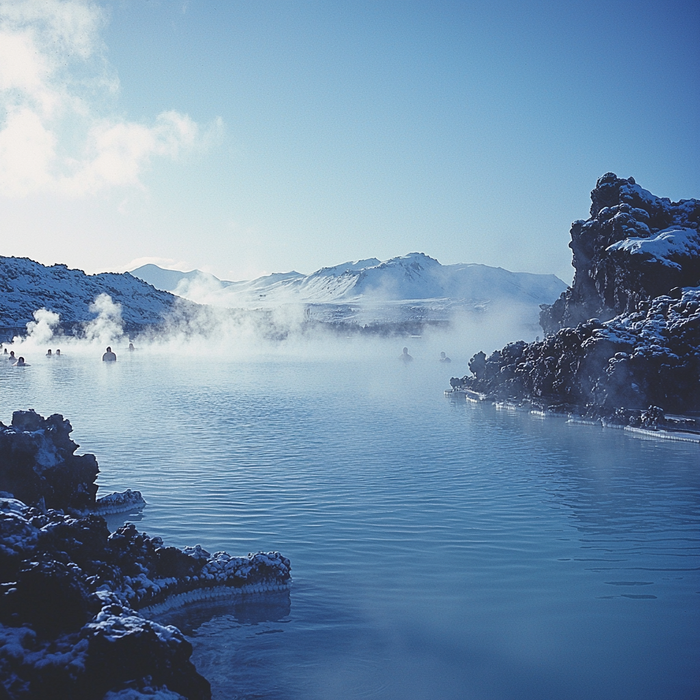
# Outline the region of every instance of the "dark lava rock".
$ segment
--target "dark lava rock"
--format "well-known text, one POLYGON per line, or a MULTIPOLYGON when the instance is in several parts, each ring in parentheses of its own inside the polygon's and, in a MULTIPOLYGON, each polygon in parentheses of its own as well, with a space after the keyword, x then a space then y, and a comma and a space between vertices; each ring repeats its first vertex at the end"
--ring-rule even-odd
POLYGON ((543 342, 514 342, 488 356, 479 352, 469 362, 470 375, 450 383, 498 399, 533 402, 546 406, 612 416, 617 408, 635 409, 624 421, 640 423, 639 411, 651 406, 670 413, 700 412, 700 201, 686 200, 676 203, 652 195, 638 186, 632 178, 625 180, 609 173, 600 178, 592 195, 591 219, 574 223, 571 230, 575 272, 574 284, 551 306, 542 308, 541 323, 547 334, 543 342))
POLYGON ((80 456, 73 454, 79 446, 68 437, 72 431, 70 423, 57 413, 45 419, 32 410, 14 412, 11 425, 0 424, 0 491, 9 492, 23 502, 34 505, 43 504, 49 508, 72 509, 84 509, 94 505, 97 491, 96 479, 99 469, 94 455, 89 454, 80 456))
POLYGON ((540 321, 545 333, 552 333, 563 327, 572 327, 591 318, 608 320, 617 315, 634 310, 642 300, 648 300, 673 290, 680 295, 680 288, 700 285, 700 201, 695 199, 672 202, 667 198, 656 197, 636 184, 633 178, 623 179, 607 172, 597 182, 591 196, 590 219, 573 222, 570 233, 575 274, 572 286, 551 306, 543 306, 540 321), (670 237, 676 245, 663 245, 670 237))

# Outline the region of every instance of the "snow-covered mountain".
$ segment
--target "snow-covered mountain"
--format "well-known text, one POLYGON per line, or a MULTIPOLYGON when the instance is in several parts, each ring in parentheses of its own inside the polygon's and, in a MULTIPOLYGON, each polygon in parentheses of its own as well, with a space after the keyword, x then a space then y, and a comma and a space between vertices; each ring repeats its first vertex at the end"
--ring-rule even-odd
POLYGON ((499 268, 476 264, 441 265, 438 261, 422 253, 413 253, 382 262, 374 258, 323 268, 307 276, 294 272, 273 274, 250 281, 236 282, 223 281, 199 271, 181 273, 149 265, 133 270, 132 274, 156 286, 197 302, 232 307, 246 307, 264 304, 297 303, 312 305, 343 304, 368 304, 439 301, 452 305, 481 306, 504 301, 536 306, 554 301, 566 288, 566 284, 554 275, 515 273, 499 268))
POLYGON ((31 330, 31 324, 39 322, 36 312, 45 308, 41 319, 65 332, 84 336, 87 324, 99 317, 113 319, 115 327, 131 334, 169 322, 171 328, 181 326, 187 333, 209 331, 224 318, 263 327, 272 338, 291 333, 289 323, 298 328, 320 325, 385 333, 416 333, 426 325, 450 325, 457 310, 483 314, 495 308, 510 310, 523 324, 535 326, 540 304, 553 302, 567 286, 555 276, 508 272, 500 268, 468 264, 445 266, 420 252, 382 262, 373 258, 320 269, 309 276, 294 272, 273 274, 250 281, 228 282, 199 271, 184 273, 148 265, 128 273, 103 273, 91 276, 62 264, 46 266, 26 258, 0 257, 0 341, 31 330), (293 306, 293 313, 276 313, 276 308, 293 306))
POLYGON ((62 264, 46 266, 26 258, 0 257, 0 331, 6 337, 14 332, 25 332, 27 323, 35 321, 34 312, 43 308, 59 315, 61 324, 64 328, 72 328, 94 320, 101 309, 93 305, 100 295, 108 295, 114 304, 120 305, 121 317, 127 330, 161 323, 178 300, 173 294, 157 289, 140 279, 129 274, 105 273, 90 275, 62 264))

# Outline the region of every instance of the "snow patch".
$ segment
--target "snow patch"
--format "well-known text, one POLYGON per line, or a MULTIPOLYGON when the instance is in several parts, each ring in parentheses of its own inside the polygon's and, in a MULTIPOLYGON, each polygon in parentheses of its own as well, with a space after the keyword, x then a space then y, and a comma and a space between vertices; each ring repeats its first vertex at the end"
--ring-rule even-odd
POLYGON ((663 230, 648 238, 630 237, 613 244, 607 248, 607 252, 616 251, 623 251, 631 255, 642 255, 655 262, 678 269, 683 268, 677 259, 700 256, 700 233, 697 229, 674 226, 663 230))

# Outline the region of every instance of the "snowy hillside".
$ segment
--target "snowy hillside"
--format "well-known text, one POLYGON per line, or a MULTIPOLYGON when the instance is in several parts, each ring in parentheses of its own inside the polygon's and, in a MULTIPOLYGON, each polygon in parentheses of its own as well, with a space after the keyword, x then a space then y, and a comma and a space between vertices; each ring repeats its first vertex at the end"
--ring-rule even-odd
POLYGON ((554 275, 513 273, 503 269, 474 264, 444 265, 422 253, 412 253, 382 262, 374 258, 323 268, 307 276, 295 272, 276 274, 244 282, 226 282, 198 272, 178 273, 150 265, 134 270, 132 274, 152 284, 197 302, 233 307, 259 306, 263 304, 298 303, 313 305, 342 304, 388 304, 394 307, 397 303, 419 301, 424 305, 430 300, 443 307, 457 304, 472 307, 507 301, 538 307, 542 303, 551 303, 567 286, 554 275))
POLYGON ((0 329, 6 333, 26 331, 26 324, 34 321, 34 312, 42 308, 58 314, 63 327, 71 327, 91 321, 98 315, 99 309, 90 307, 101 294, 109 295, 114 303, 121 306, 121 317, 127 329, 160 323, 176 302, 176 297, 168 292, 159 290, 130 274, 105 273, 89 275, 61 264, 48 267, 27 258, 0 257, 0 329))

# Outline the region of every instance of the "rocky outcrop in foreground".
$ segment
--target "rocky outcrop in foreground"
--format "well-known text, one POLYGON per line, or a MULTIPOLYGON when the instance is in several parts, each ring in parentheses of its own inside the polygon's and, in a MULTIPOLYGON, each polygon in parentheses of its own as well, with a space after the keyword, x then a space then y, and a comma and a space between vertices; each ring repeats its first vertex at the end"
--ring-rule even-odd
POLYGON ((610 173, 601 177, 592 193, 591 219, 574 222, 571 231, 575 277, 572 285, 552 306, 544 307, 540 320, 548 336, 536 343, 515 342, 487 356, 481 351, 468 363, 472 375, 451 381, 454 388, 464 388, 495 399, 530 402, 596 416, 618 416, 627 421, 641 420, 641 411, 652 405, 664 413, 700 412, 700 201, 686 200, 676 203, 656 197, 639 187, 633 179, 623 180, 610 173))
MULTIPOLYGON (((163 698, 210 698, 209 685, 190 662, 192 647, 178 629, 148 620, 137 611, 163 603, 180 594, 201 596, 232 590, 247 592, 287 589, 290 579, 290 561, 275 551, 235 558, 221 551, 211 555, 199 546, 180 549, 163 545, 162 539, 138 532, 131 523, 110 534, 103 517, 90 513, 43 507, 43 494, 32 507, 5 492, 0 495, 0 678, 9 698, 52 698, 101 699, 111 692, 111 697, 151 697, 158 691, 163 698)), ((78 446, 66 437, 71 425, 59 415, 44 419, 31 412, 15 412, 10 428, 0 425, 5 442, 0 450, 0 467, 6 466, 6 455, 25 454, 21 446, 41 444, 45 450, 72 454, 78 446)), ((35 481, 35 466, 23 460, 29 483, 35 481)), ((21 483, 21 477, 15 472, 15 483, 21 483)), ((69 495, 67 502, 77 502, 69 495)))

